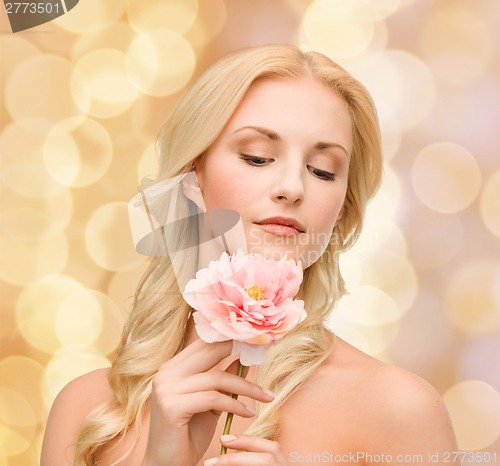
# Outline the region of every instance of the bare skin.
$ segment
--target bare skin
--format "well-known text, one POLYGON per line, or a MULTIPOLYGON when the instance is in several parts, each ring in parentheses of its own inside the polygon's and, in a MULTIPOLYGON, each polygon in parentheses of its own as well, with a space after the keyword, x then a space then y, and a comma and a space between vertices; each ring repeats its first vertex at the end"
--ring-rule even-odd
MULTIPOLYGON (((386 365, 363 353, 337 337, 335 350, 326 363, 307 381, 305 386, 285 403, 281 411, 281 433, 273 444, 278 444, 284 462, 245 462, 241 464, 288 464, 302 455, 330 452, 336 455, 350 455, 362 453, 365 457, 348 463, 357 465, 388 464, 373 456, 376 462, 365 461, 372 455, 422 455, 422 464, 428 464, 428 452, 457 450, 450 421, 439 394, 424 380, 402 369, 386 365)), ((71 465, 80 422, 91 409, 112 396, 106 377, 108 370, 102 369, 85 375, 70 383, 57 398, 49 419, 42 455, 42 466, 57 465, 71 465)), ((120 457, 137 440, 132 452, 120 465, 127 466, 166 464, 147 457, 148 443, 155 442, 167 446, 174 442, 179 447, 180 438, 169 438, 168 434, 156 429, 148 408, 143 419, 144 428, 140 436, 131 430, 120 445, 110 445, 100 457, 100 464, 105 465, 120 457), (154 438, 150 438, 150 424, 156 433, 154 438)), ((236 408, 231 433, 238 436, 231 444, 237 450, 246 450, 260 440, 242 435, 253 420, 253 416, 245 411, 243 405, 255 407, 255 398, 240 395, 236 408), (247 441, 247 448, 242 447, 242 441, 247 441)), ((202 465, 204 460, 219 456, 221 443, 220 438, 226 416, 225 412, 217 418, 209 408, 199 424, 216 431, 213 435, 209 431, 205 439, 208 446, 196 463, 189 462, 182 453, 183 462, 167 464, 193 464, 202 465)), ((265 402, 268 398, 253 384, 248 391, 265 402)), ((252 366, 246 375, 247 383, 255 381, 256 369, 252 366)), ((206 344, 198 341, 201 352, 206 352, 206 344)), ((226 364, 230 357, 221 359, 220 367, 226 364)), ((224 463, 224 459, 217 464, 240 464, 235 462, 224 463)), ((243 452, 225 457, 244 456, 243 452)), ((230 372, 236 373, 234 363, 230 372)), ((211 400, 209 404, 218 404, 211 400)), ((155 407, 157 413, 162 411, 155 407)))

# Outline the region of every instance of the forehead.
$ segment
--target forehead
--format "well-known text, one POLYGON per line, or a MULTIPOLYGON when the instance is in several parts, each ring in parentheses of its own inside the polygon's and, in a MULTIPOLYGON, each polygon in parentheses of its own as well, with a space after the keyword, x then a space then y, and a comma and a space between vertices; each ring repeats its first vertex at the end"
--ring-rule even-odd
POLYGON ((323 139, 327 137, 336 138, 350 148, 352 144, 352 126, 350 114, 347 103, 336 92, 317 80, 310 78, 260 78, 252 84, 225 127, 223 134, 231 132, 241 126, 250 125, 260 126, 271 129, 285 136, 289 134, 306 133, 312 137, 323 139))

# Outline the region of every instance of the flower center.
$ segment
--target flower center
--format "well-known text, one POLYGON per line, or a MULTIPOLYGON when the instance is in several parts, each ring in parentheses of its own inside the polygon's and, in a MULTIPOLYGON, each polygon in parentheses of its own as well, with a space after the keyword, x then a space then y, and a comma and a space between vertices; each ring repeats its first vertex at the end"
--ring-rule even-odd
POLYGON ((264 290, 256 284, 249 288, 245 288, 245 290, 251 298, 257 301, 262 299, 264 294, 264 290))

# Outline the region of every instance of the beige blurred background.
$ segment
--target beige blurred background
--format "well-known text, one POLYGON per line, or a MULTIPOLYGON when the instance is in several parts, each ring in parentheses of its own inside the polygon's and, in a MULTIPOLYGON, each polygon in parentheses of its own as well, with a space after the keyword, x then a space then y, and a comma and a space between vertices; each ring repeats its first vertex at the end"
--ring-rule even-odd
MULTIPOLYGON (((82 0, 71 12, 54 21, 23 32, 12 34, 3 7, 1 19, 1 116, 0 227, 1 257, 0 466, 37 465, 45 421, 56 393, 72 378, 96 368, 109 366, 135 286, 147 262, 132 250, 126 207, 142 176, 155 173, 154 144, 158 131, 184 89, 211 63, 234 49, 266 43, 291 43, 324 52, 343 65, 370 89, 379 110, 384 141, 386 163, 384 185, 369 210, 366 229, 355 248, 340 262, 351 294, 343 300, 329 323, 340 336, 376 357, 419 374, 435 386, 443 396, 452 417, 461 450, 496 452, 500 462, 500 3, 495 0, 289 0, 275 1, 253 0, 82 0)), ((463 464, 493 464, 485 459, 463 464)))

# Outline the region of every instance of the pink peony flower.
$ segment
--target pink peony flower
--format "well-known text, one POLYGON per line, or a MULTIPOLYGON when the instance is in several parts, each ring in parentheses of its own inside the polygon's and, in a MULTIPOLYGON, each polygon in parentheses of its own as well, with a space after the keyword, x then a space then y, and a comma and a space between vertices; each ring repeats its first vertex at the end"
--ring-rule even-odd
POLYGON ((207 342, 233 340, 232 354, 240 353, 240 360, 243 365, 259 364, 263 362, 267 346, 278 340, 306 318, 303 300, 292 299, 297 293, 303 278, 302 268, 286 256, 279 261, 269 260, 258 254, 246 254, 240 249, 231 256, 224 251, 219 260, 210 262, 208 267, 198 271, 195 278, 188 282, 183 293, 184 298, 197 312, 193 314, 197 332, 201 339, 207 342))

